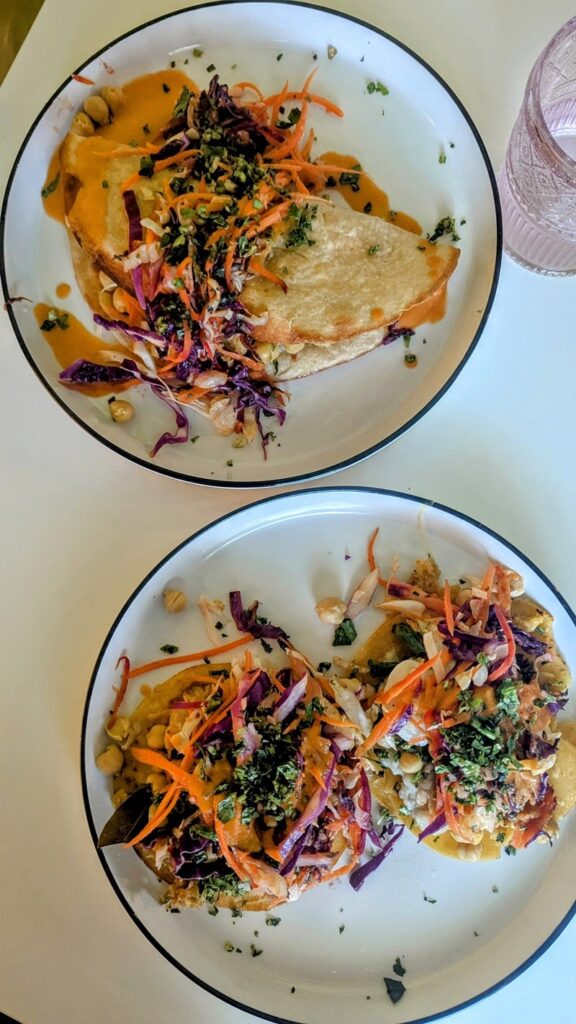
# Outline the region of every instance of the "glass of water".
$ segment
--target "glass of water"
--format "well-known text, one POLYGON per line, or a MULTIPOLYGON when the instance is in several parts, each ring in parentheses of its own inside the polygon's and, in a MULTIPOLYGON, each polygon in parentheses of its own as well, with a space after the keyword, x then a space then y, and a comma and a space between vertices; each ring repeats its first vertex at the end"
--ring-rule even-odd
POLYGON ((505 161, 498 178, 503 217, 505 252, 525 267, 541 273, 559 276, 576 273, 576 16, 554 36, 533 67, 527 85, 522 107, 510 138, 505 161))

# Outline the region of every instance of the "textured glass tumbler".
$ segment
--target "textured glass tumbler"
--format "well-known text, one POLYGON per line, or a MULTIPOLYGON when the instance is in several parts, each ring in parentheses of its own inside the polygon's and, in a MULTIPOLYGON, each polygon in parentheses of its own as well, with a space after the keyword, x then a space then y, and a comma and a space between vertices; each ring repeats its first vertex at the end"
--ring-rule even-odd
POLYGON ((576 274, 576 17, 573 17, 553 38, 534 65, 528 81, 522 107, 511 136, 504 164, 498 176, 503 218, 505 252, 525 267, 544 274, 559 275, 576 274))

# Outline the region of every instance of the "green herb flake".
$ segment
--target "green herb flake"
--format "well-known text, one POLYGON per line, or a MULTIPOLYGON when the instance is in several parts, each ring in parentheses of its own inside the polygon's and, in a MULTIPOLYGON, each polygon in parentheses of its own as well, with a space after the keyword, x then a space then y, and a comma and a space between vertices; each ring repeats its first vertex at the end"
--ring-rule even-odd
POLYGON ((362 211, 366 214, 371 214, 372 212, 373 206, 372 202, 368 201, 364 206, 362 211))
POLYGON ((252 943, 250 944, 251 956, 253 957, 257 957, 263 954, 263 949, 260 949, 255 946, 256 945, 252 943))
POLYGON ((342 185, 348 185, 353 192, 360 192, 359 177, 359 173, 349 172, 344 172, 340 175, 339 182, 342 185))
POLYGON ((395 1004, 399 1002, 404 995, 406 990, 404 984, 396 979, 384 977, 384 981, 388 995, 392 1003, 395 1004))
POLYGON ((176 67, 176 62, 177 61, 174 60, 170 61, 170 68, 172 68, 172 69, 176 67))
POLYGON ((370 256, 377 254, 380 251, 381 247, 379 244, 375 244, 368 247, 367 254, 370 256))
POLYGON ((190 438, 190 443, 195 444, 199 439, 200 435, 196 435, 190 438))
POLYGON ((179 647, 173 644, 167 643, 160 647, 160 651, 167 654, 172 655, 178 652, 179 647))
POLYGON ((151 156, 149 154, 143 155, 140 160, 140 166, 138 172, 139 176, 146 177, 151 177, 154 172, 154 163, 151 156))
POLYGON ((341 934, 343 933, 345 929, 345 925, 344 924, 340 924, 338 930, 340 935, 341 934))
POLYGON ((40 325, 40 329, 46 333, 58 328, 62 330, 68 329, 69 325, 69 313, 60 313, 55 309, 53 308, 49 310, 47 317, 40 325))
POLYGON ((265 919, 266 926, 271 927, 277 927, 281 922, 281 917, 270 916, 265 919))
POLYGON ((188 86, 184 85, 172 113, 173 118, 177 118, 182 116, 186 113, 191 95, 191 92, 188 86))
POLYGON ((385 96, 389 95, 389 90, 384 84, 379 81, 371 81, 367 83, 367 93, 372 94, 377 93, 385 96))
POLYGON ((217 906, 213 905, 210 905, 208 909, 208 914, 213 917, 217 916, 219 911, 217 906))
POLYGON ((144 135, 148 136, 150 133, 150 129, 149 125, 146 123, 142 126, 142 130, 144 134, 144 135))
POLYGON ((455 230, 455 221, 453 217, 445 216, 439 220, 433 232, 426 235, 427 239, 430 244, 435 244, 439 238, 445 235, 450 235, 454 242, 459 241, 460 237, 455 230))
POLYGON ((296 990, 295 986, 291 986, 290 992, 292 993, 290 994, 294 994, 296 990))
POLYGON ((404 364, 407 366, 412 367, 417 365, 417 355, 410 353, 406 353, 404 356, 404 364))
POLYGON ((283 53, 280 53, 276 55, 276 60, 279 61, 282 59, 283 55, 283 53))
POLYGON ((60 171, 58 171, 55 177, 47 185, 42 188, 41 193, 42 198, 46 198, 55 191, 58 186, 60 178, 60 171))
POLYGON ((105 189, 108 189, 109 187, 109 183, 107 180, 103 180, 101 183, 101 187, 105 189))
POLYGON ((327 673, 331 668, 331 662, 320 662, 317 667, 317 671, 323 674, 327 673))
POLYGON ((203 52, 204 52, 201 48, 195 47, 192 51, 192 56, 196 58, 199 58, 203 56, 203 52))
POLYGON ((392 632, 394 636, 405 650, 407 656, 425 658, 426 654, 422 636, 420 632, 405 622, 398 622, 392 628, 392 632))
POLYGON ((228 941, 227 940, 224 944, 224 948, 226 952, 230 953, 234 951, 234 944, 228 941))
POLYGON ((231 794, 219 802, 217 810, 217 817, 224 824, 232 820, 235 813, 235 798, 233 794, 231 794))
POLYGON ((215 66, 212 62, 211 64, 207 66, 206 71, 209 73, 211 73, 215 71, 215 66))
POLYGON ((172 90, 170 88, 166 83, 162 83, 162 88, 163 92, 167 94, 168 93, 172 90))
POLYGON ((406 969, 402 964, 399 957, 397 957, 394 962, 392 969, 395 974, 402 977, 406 974, 406 969))
POLYGON ((254 198, 252 202, 253 207, 257 210, 261 210, 263 208, 263 204, 261 200, 257 198, 254 198))
POLYGON ((234 463, 232 459, 228 459, 226 463, 227 467, 233 467, 234 463))
POLYGON ((332 646, 350 646, 355 640, 357 636, 357 632, 352 619, 346 618, 335 630, 332 646))
POLYGON ((439 164, 443 165, 444 164, 445 164, 447 160, 446 153, 442 151, 439 155, 438 160, 439 164))
POLYGON ((431 904, 435 904, 437 903, 437 899, 436 898, 432 898, 428 896, 424 893, 423 896, 424 901, 431 904))

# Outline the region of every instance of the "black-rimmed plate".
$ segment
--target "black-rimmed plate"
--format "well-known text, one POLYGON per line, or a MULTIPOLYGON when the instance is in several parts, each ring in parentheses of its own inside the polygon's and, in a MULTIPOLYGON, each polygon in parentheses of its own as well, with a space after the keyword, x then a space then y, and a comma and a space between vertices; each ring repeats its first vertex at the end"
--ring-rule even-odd
MULTIPOLYGON (((308 892, 298 902, 278 908, 279 925, 267 928, 264 914, 247 913, 234 920, 226 910, 211 918, 205 908, 172 915, 159 903, 160 884, 132 851, 112 847, 98 853, 116 895, 157 950, 194 981, 228 1001, 271 1020, 317 1024, 401 1024, 432 1019, 486 995, 529 966, 564 927, 576 909, 573 865, 576 813, 564 820, 553 848, 536 843, 514 856, 491 862, 470 863, 444 858, 404 834, 391 856, 356 894, 345 879, 308 892), (404 998, 394 1007, 385 991, 383 976, 395 977, 392 968, 398 956, 406 969, 404 998), (226 952, 225 943, 233 943, 241 952, 226 952), (264 952, 251 957, 251 945, 264 952)), ((185 650, 203 649, 207 640, 196 600, 201 594, 225 598, 230 588, 241 590, 246 604, 260 598, 262 612, 289 632, 293 642, 315 662, 333 660, 332 628, 319 622, 314 610, 315 601, 330 594, 348 594, 365 571, 367 539, 377 525, 380 529, 375 552, 385 574, 396 555, 407 573, 416 558, 431 553, 448 577, 484 571, 487 559, 499 560, 524 575, 527 593, 554 614, 556 642, 573 671, 576 666, 576 618, 551 584, 523 554, 489 530, 449 509, 393 492, 342 488, 299 492, 256 503, 218 521, 184 542, 148 575, 120 613, 103 645, 91 682, 84 719, 82 764, 86 811, 94 839, 111 813, 110 784, 97 770, 93 759, 107 741, 102 727, 109 708, 117 658, 126 650, 136 664, 155 658, 167 641, 185 650), (168 585, 185 590, 191 603, 180 616, 166 614, 161 595, 168 585)), ((360 643, 382 619, 370 609, 357 620, 360 643)), ((143 678, 153 686, 177 669, 167 667, 143 678)), ((128 694, 128 708, 140 699, 138 678, 128 694)))
POLYGON ((51 98, 26 137, 11 178, 3 211, 3 286, 7 297, 26 295, 35 301, 64 306, 92 328, 91 315, 76 286, 66 301, 56 299, 57 285, 74 280, 64 227, 44 214, 40 195, 50 157, 68 129, 72 115, 92 89, 122 83, 144 73, 169 67, 171 60, 204 87, 215 69, 226 83, 251 78, 266 92, 280 88, 286 79, 299 84, 313 67, 318 68, 314 89, 343 106, 345 118, 335 118, 320 109, 314 115, 318 154, 327 150, 354 155, 389 196, 391 207, 409 212, 428 232, 445 216, 454 217, 461 248, 460 262, 449 284, 447 313, 441 321, 419 328, 410 348, 417 365, 405 366, 403 341, 379 349, 353 362, 291 384, 287 422, 270 445, 266 461, 258 442, 244 449, 231 449, 229 438, 219 437, 205 418, 192 414, 191 433, 196 443, 164 447, 153 459, 149 453, 158 435, 173 427, 170 411, 144 387, 131 391, 137 414, 129 424, 113 423, 105 397, 90 398, 67 389, 58 382, 59 368, 27 302, 8 307, 15 332, 28 361, 62 407, 91 434, 127 458, 164 473, 192 481, 231 486, 266 486, 313 478, 355 463, 392 441, 437 402, 463 366, 477 342, 493 298, 501 255, 499 209, 494 179, 483 144, 465 109, 441 78, 417 56, 383 32, 347 16, 301 4, 239 2, 195 7, 148 23, 114 42, 78 69, 95 87, 70 79, 51 98), (382 83, 389 92, 368 89, 369 83, 382 83))

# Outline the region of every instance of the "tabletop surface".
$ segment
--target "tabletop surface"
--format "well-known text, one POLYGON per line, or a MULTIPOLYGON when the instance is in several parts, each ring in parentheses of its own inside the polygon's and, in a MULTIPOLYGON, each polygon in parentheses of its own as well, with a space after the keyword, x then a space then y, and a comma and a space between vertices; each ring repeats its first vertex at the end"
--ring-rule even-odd
MULTIPOLYGON (((33 376, 18 347, 6 315, 1 313, 0 435, 3 485, 0 512, 4 596, 1 620, 3 661, 0 760, 2 765, 0 1009, 24 1024, 91 1024, 102 1021, 245 1024, 254 1019, 207 994, 170 966, 135 928, 113 893, 97 861, 85 820, 79 774, 80 722, 90 672, 111 620, 145 574, 171 547, 218 516, 273 492, 211 490, 160 477, 122 459, 75 426, 33 376)), ((426 496, 472 516, 518 545, 550 578, 575 607, 576 404, 574 400, 576 278, 556 279, 531 275, 504 258, 497 295, 480 344, 448 393, 406 435, 365 463, 322 481, 334 485, 374 485, 426 496)), ((333 0, 331 8, 352 13, 384 29, 429 61, 457 93, 477 125, 496 169, 500 166, 530 67, 550 36, 574 13, 571 0, 526 4, 525 0, 439 0, 333 0)), ((1 161, 4 182, 26 130, 45 101, 74 68, 113 37, 172 8, 161 0, 138 0, 105 0, 94 6, 67 0, 46 0, 0 91, 1 161)), ((573 956, 576 921, 527 972, 488 999, 455 1014, 454 1024, 479 1024, 521 1019, 523 1024, 573 1024, 576 990, 573 956)))

